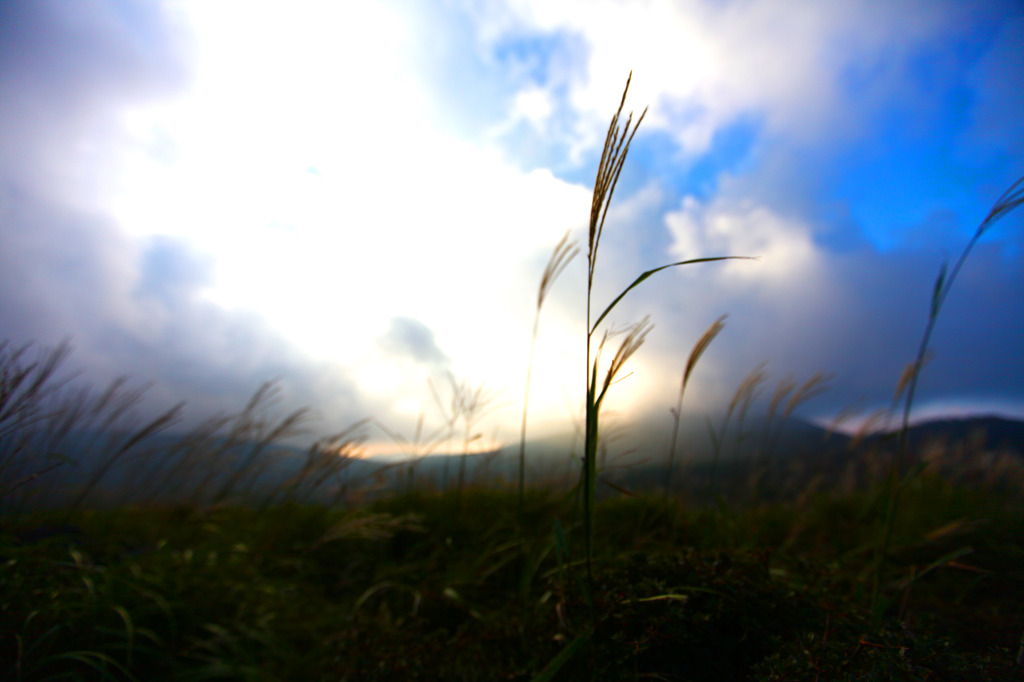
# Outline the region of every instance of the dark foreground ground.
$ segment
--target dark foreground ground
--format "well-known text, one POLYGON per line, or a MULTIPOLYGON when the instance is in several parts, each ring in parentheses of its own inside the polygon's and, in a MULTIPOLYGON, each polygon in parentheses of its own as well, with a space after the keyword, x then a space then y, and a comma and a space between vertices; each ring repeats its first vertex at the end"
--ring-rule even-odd
POLYGON ((592 588, 586 574, 583 534, 573 494, 531 492, 521 513, 514 492, 477 489, 442 494, 414 492, 357 509, 290 505, 257 510, 236 507, 115 510, 8 517, 0 534, 0 678, 7 680, 532 680, 1024 680, 1020 649, 1024 632, 1024 509, 1020 497, 922 475, 902 495, 890 552, 879 574, 875 560, 879 543, 877 491, 809 495, 783 503, 691 506, 656 495, 608 499, 597 508, 592 588), (875 577, 880 578, 880 608, 870 610, 875 577))

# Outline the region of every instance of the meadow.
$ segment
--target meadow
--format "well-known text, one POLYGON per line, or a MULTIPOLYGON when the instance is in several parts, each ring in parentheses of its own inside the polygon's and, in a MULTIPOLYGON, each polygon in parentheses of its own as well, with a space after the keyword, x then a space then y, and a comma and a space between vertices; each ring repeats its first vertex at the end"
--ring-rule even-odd
MULTIPOLYGON (((823 377, 778 387, 759 431, 765 439, 749 458, 726 460, 718 450, 742 429, 752 395, 762 382, 756 371, 738 388, 716 436, 713 457, 699 467, 677 456, 685 438, 679 428, 688 379, 722 327, 717 320, 695 344, 683 371, 672 438, 643 483, 603 475, 601 405, 651 328, 646 319, 616 334, 605 325, 619 301, 669 267, 713 267, 727 255, 673 263, 642 273, 607 306, 590 309, 605 216, 640 118, 621 121, 625 91, 599 164, 585 249, 563 239, 555 248, 538 289, 534 343, 545 300, 564 268, 578 255, 587 260, 584 399, 585 417, 572 478, 527 476, 530 376, 526 378, 519 447, 508 476, 488 475, 481 455, 429 458, 436 444, 391 434, 409 455, 407 461, 374 465, 359 457, 365 424, 357 424, 299 451, 282 445, 300 430, 307 412, 275 413, 273 384, 264 385, 238 414, 215 417, 179 436, 174 433, 182 405, 139 424, 132 415, 143 394, 122 380, 97 393, 63 378, 68 345, 42 352, 0 343, 0 676, 10 680, 818 680, 1024 680, 1024 455, 982 440, 937 444, 916 436, 910 424, 916 388, 942 306, 974 244, 991 225, 1024 202, 1021 179, 999 199, 957 261, 938 274, 919 350, 893 392, 897 428, 884 436, 849 441, 833 467, 807 470, 810 460, 787 459, 777 435, 795 410, 823 388, 823 377)), ((488 396, 453 379, 442 441, 461 436, 467 448, 488 396)))

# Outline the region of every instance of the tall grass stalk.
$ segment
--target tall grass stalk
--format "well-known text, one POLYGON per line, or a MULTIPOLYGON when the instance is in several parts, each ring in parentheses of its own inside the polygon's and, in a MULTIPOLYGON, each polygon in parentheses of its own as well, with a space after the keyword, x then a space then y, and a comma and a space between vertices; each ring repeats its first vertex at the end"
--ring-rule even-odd
POLYGON ((518 501, 520 515, 523 511, 525 488, 525 453, 529 398, 536 343, 539 329, 540 314, 543 304, 555 281, 570 262, 580 253, 574 242, 569 242, 570 233, 566 232, 554 249, 541 278, 536 305, 528 362, 522 415, 518 467, 518 501))
POLYGON ((462 400, 460 407, 463 423, 463 440, 459 471, 458 492, 460 503, 466 480, 466 465, 470 452, 470 445, 481 438, 482 434, 473 432, 477 422, 481 418, 494 397, 481 385, 471 390, 468 385, 463 384, 462 390, 458 392, 462 400))
MULTIPOLYGON (((178 423, 184 402, 136 425, 134 411, 142 399, 147 387, 130 387, 127 377, 117 378, 99 393, 84 385, 69 385, 78 374, 59 372, 71 349, 66 342, 41 354, 36 362, 26 359, 30 345, 14 348, 7 342, 0 342, 0 511, 13 512, 27 508, 33 500, 44 506, 61 505, 68 521, 87 504, 188 503, 196 506, 232 499, 257 502, 253 490, 275 463, 277 442, 294 435, 308 411, 301 409, 277 421, 263 412, 279 393, 272 382, 263 384, 239 415, 213 416, 181 435, 167 433, 178 423), (109 480, 117 474, 116 485, 109 480), (61 468, 78 469, 65 473, 61 468)), ((359 440, 354 431, 362 422, 336 436, 318 441, 311 449, 305 467, 282 488, 261 495, 264 508, 281 494, 292 499, 300 493, 310 496, 329 481, 341 484, 339 474, 357 453, 359 440)))
POLYGON ((68 459, 52 451, 54 443, 35 443, 36 426, 55 418, 55 411, 47 405, 62 385, 53 378, 71 351, 67 341, 46 352, 36 362, 27 362, 25 356, 32 344, 14 348, 7 339, 0 343, 0 476, 5 482, 0 488, 0 503, 6 502, 13 492, 68 463, 68 459))
POLYGON ((762 442, 767 447, 756 457, 754 471, 755 481, 754 498, 759 500, 764 489, 764 479, 770 469, 772 460, 786 424, 796 409, 801 405, 820 395, 828 390, 828 382, 832 379, 831 375, 818 371, 803 384, 798 387, 794 379, 787 378, 779 382, 770 401, 762 433, 762 442), (773 423, 780 407, 789 395, 777 424, 773 423))
MULTIPOLYGON (((449 373, 447 377, 452 387, 453 394, 447 407, 432 379, 428 379, 427 383, 436 408, 441 415, 443 423, 441 429, 444 434, 442 440, 445 444, 449 444, 456 431, 459 415, 457 398, 454 394, 458 386, 454 376, 449 373)), ((445 454, 439 487, 442 492, 447 492, 451 457, 450 452, 445 454)))
POLYGON ((730 401, 723 419, 720 431, 716 433, 710 421, 708 423, 709 434, 712 442, 712 466, 709 484, 709 496, 713 501, 717 496, 717 481, 719 461, 725 444, 730 422, 738 407, 742 406, 740 423, 737 429, 737 446, 742 438, 742 421, 750 405, 756 398, 762 385, 768 379, 765 371, 766 363, 762 362, 749 373, 740 383, 730 401))
MULTIPOLYGON (((317 490, 333 479, 336 485, 332 503, 335 507, 342 501, 347 492, 347 487, 342 480, 342 475, 354 460, 362 457, 362 446, 365 440, 361 430, 370 420, 364 419, 335 434, 316 441, 307 449, 306 460, 299 471, 287 480, 280 488, 285 502, 297 503, 303 500, 312 500, 317 490)), ((262 507, 265 511, 277 500, 277 491, 267 497, 262 507)))
POLYGON ((673 488, 674 461, 676 456, 683 398, 690 377, 696 365, 700 358, 714 339, 723 329, 726 316, 722 315, 702 335, 692 349, 688 358, 682 378, 676 406, 670 409, 673 419, 673 428, 668 460, 665 485, 666 495, 670 495, 673 488))
POLYGON ((897 452, 890 462, 883 493, 884 505, 881 539, 876 551, 871 598, 871 607, 878 625, 886 606, 882 603, 881 586, 886 557, 889 551, 901 492, 901 470, 906 456, 912 410, 921 371, 929 354, 929 345, 940 311, 969 255, 979 240, 996 222, 1024 204, 1024 177, 1021 177, 1002 194, 985 217, 951 269, 944 263, 941 267, 933 288, 927 323, 915 358, 908 366, 900 380, 896 393, 898 397, 906 389, 897 452))
POLYGON ((733 457, 739 461, 742 454, 742 448, 750 433, 744 429, 747 417, 753 404, 757 402, 761 395, 762 389, 769 379, 769 375, 765 370, 767 363, 762 363, 750 378, 752 382, 749 386, 742 387, 744 391, 735 398, 738 408, 734 442, 733 457))
MULTIPOLYGON (((91 457, 89 463, 93 467, 72 497, 64 500, 69 518, 80 508, 106 475, 128 456, 141 454, 143 443, 176 423, 184 404, 180 403, 134 430, 128 429, 124 423, 145 392, 147 387, 129 388, 127 378, 117 378, 101 393, 95 394, 86 387, 68 386, 75 375, 59 376, 60 367, 71 353, 67 340, 50 351, 44 351, 36 362, 27 362, 25 358, 31 343, 16 349, 4 340, 0 345, 0 475, 7 483, 0 487, 0 507, 6 507, 15 491, 20 492, 22 508, 40 489, 25 489, 27 485, 41 479, 45 483, 49 474, 65 464, 81 466, 74 453, 101 453, 97 462, 91 457)), ((64 496, 68 493, 69 475, 64 482, 64 496)))
POLYGON ((592 589, 593 524, 596 490, 600 408, 609 388, 628 359, 638 350, 653 327, 647 318, 625 330, 625 336, 603 378, 599 381, 599 366, 601 351, 614 332, 605 332, 595 354, 593 347, 594 337, 601 323, 630 291, 658 272, 672 267, 689 264, 725 260, 731 257, 700 258, 672 263, 643 272, 627 287, 592 321, 592 297, 598 250, 609 206, 632 140, 646 113, 646 108, 633 126, 631 112, 622 128, 619 124, 631 79, 630 73, 617 111, 610 122, 595 180, 588 230, 586 316, 586 366, 585 443, 582 473, 587 584, 592 589))
POLYGON ((376 419, 370 420, 380 429, 396 444, 405 456, 404 463, 407 467, 406 471, 407 479, 407 492, 412 492, 415 485, 415 474, 417 465, 424 459, 434 453, 445 441, 444 427, 434 431, 428 436, 424 437, 424 425, 425 415, 421 412, 417 420, 417 424, 411 440, 399 432, 395 431, 376 419))
POLYGON ((275 382, 264 382, 252 397, 244 410, 236 417, 234 426, 228 438, 229 447, 244 448, 248 450, 245 454, 240 465, 227 477, 214 497, 214 504, 225 501, 236 491, 248 475, 250 485, 253 481, 253 466, 265 460, 261 457, 268 448, 278 441, 297 435, 301 430, 309 412, 308 408, 300 408, 289 414, 275 425, 262 415, 262 408, 276 402, 280 396, 280 390, 275 382))
MULTIPOLYGON (((462 422, 462 451, 459 461, 459 468, 457 492, 460 498, 465 485, 465 469, 471 443, 483 436, 478 433, 474 434, 473 429, 478 421, 490 407, 494 397, 484 384, 474 387, 466 380, 458 381, 450 371, 447 376, 450 387, 450 399, 446 408, 433 382, 428 382, 435 401, 444 418, 449 434, 453 436, 460 421, 462 422)), ((447 488, 450 455, 445 461, 443 469, 443 489, 447 488)))
POLYGON ((124 439, 119 443, 108 450, 109 454, 94 471, 70 506, 68 512, 68 520, 80 508, 99 483, 124 456, 136 449, 139 444, 166 430, 175 424, 179 419, 185 403, 180 403, 158 416, 133 433, 121 437, 115 432, 111 434, 110 441, 124 439))

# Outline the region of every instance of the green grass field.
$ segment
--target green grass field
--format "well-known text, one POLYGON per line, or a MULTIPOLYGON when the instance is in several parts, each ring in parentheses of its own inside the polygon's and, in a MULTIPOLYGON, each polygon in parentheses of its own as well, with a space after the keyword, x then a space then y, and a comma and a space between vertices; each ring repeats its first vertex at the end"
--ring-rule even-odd
POLYGON ((579 515, 563 497, 527 491, 522 515, 516 491, 475 488, 444 494, 408 493, 358 509, 289 505, 257 510, 238 507, 82 511, 75 519, 75 534, 19 543, 17 532, 63 517, 31 515, 2 535, 0 675, 9 680, 94 679, 397 680, 561 679, 767 680, 812 679, 1024 680, 1018 649, 1024 630, 1024 508, 1019 497, 1001 496, 925 475, 906 488, 883 587, 894 598, 879 628, 873 625, 868 601, 872 571, 872 492, 811 496, 797 504, 696 508, 659 496, 614 498, 597 504, 592 593, 586 585, 579 515))

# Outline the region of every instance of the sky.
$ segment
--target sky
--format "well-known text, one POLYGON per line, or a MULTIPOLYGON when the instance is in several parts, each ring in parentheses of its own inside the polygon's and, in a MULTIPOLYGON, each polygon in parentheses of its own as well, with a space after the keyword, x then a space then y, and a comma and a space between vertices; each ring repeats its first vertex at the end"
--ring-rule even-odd
MULTIPOLYGON (((665 270, 629 295, 610 318, 615 330, 649 316, 655 327, 610 394, 607 410, 624 424, 669 418, 690 348, 714 320, 727 313, 726 326, 704 355, 687 388, 684 411, 699 416, 722 409, 747 374, 765 363, 765 397, 780 383, 829 374, 829 390, 797 411, 810 420, 886 406, 924 331, 932 288, 942 263, 957 258, 997 198, 1024 173, 1024 7, 1015 2, 480 0, 280 3, 197 0, 14 0, 0 5, 0 339, 45 349, 69 338, 74 351, 67 364, 98 387, 123 374, 150 387, 143 411, 187 400, 186 422, 241 409, 263 381, 278 381, 282 410, 314 407, 309 434, 326 434, 368 417, 410 438, 420 417, 437 427, 453 381, 490 399, 479 427, 481 446, 517 442, 538 286, 551 250, 566 231, 585 248, 592 187, 607 127, 632 71, 626 112, 648 110, 629 152, 598 252, 593 306, 600 309, 644 270, 682 259, 727 255, 759 257, 665 270)), ((1024 414, 1024 225, 1018 212, 991 228, 972 253, 941 313, 918 396, 918 415, 1024 414)), ((581 417, 584 389, 586 258, 580 255, 555 284, 541 311, 530 398, 531 434, 571 430, 581 417)), ((374 428, 370 446, 387 449, 384 431, 374 428)))

